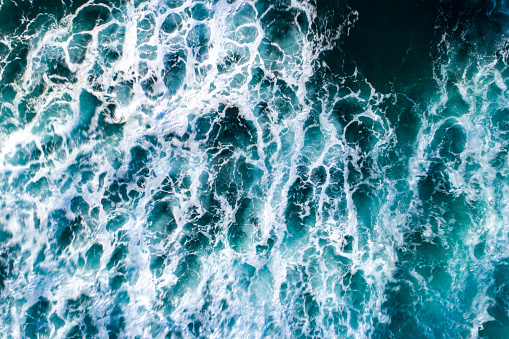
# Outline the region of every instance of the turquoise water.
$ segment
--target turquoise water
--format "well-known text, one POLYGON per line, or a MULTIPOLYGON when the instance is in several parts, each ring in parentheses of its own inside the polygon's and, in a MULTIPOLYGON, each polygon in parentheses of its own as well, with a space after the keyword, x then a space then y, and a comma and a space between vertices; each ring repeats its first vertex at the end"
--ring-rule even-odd
POLYGON ((317 1, 180 0, 2 0, 0 14, 0 338, 509 338, 509 5, 503 0, 489 1, 359 0, 317 1))

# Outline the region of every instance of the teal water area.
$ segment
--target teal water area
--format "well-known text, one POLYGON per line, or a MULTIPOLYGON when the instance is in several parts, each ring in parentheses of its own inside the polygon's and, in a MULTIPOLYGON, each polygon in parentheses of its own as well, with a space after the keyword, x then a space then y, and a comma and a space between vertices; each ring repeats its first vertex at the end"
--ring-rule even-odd
POLYGON ((3 0, 0 9, 0 338, 509 338, 509 8, 504 0, 485 1, 363 0, 334 1, 160 0, 22 1, 3 0))

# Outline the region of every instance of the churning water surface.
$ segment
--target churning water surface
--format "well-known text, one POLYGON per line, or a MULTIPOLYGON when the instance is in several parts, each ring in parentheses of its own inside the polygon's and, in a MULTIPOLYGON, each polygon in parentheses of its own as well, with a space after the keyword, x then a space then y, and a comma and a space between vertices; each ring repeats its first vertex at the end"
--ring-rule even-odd
POLYGON ((0 338, 509 338, 509 4, 504 0, 258 0, 1 0, 0 11, 0 338))

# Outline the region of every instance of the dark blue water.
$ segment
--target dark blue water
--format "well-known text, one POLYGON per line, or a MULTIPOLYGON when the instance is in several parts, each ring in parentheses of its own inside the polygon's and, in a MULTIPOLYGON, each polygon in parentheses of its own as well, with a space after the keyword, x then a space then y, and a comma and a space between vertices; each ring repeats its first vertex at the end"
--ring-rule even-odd
POLYGON ((426 1, 422 0, 274 1, 221 0, 207 1, 179 0, 2 0, 0 10, 0 338, 509 338, 509 5, 504 0, 426 1))

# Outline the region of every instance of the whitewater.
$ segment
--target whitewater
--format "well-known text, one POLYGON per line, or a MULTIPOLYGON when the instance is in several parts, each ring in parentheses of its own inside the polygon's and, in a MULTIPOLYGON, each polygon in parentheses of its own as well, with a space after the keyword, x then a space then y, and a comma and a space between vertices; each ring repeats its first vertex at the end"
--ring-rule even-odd
POLYGON ((492 1, 244 0, 2 0, 0 7, 0 338, 509 338, 509 5, 503 0, 492 1))

